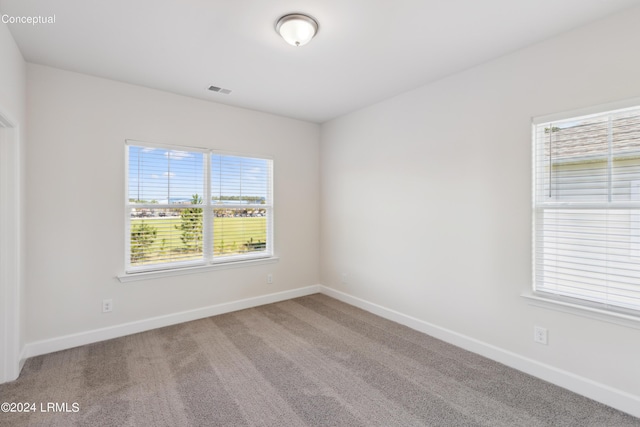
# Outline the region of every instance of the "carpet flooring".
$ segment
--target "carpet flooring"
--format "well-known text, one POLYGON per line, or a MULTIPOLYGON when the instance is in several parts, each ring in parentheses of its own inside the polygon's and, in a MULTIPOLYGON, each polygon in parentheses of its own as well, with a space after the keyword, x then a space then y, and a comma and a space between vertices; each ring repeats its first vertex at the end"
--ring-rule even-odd
POLYGON ((372 426, 640 426, 639 419, 492 361, 320 294, 309 296, 186 323, 28 359, 19 380, 0 386, 0 402, 36 404, 35 411, 26 413, 0 413, 0 426, 372 426))

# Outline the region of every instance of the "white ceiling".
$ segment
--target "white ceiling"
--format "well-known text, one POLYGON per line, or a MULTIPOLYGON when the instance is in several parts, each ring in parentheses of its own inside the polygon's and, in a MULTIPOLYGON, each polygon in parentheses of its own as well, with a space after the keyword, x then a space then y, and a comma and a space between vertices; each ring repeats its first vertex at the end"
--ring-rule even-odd
POLYGON ((43 25, 9 24, 10 30, 27 61, 158 89, 221 103, 259 110, 320 123, 505 54, 626 8, 640 4, 640 0, 233 0, 0 0, 0 11, 11 16, 56 16, 55 24, 43 25), (320 28, 318 34, 308 45, 298 48, 288 45, 275 33, 274 24, 279 17, 290 12, 303 12, 317 18, 320 28), (231 89, 233 93, 226 95, 205 90, 210 85, 231 89))

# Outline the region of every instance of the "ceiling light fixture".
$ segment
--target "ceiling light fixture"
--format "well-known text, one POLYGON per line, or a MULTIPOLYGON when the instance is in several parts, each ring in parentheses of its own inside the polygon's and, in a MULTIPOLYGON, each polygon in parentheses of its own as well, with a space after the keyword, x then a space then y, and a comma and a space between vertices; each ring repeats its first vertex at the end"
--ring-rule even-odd
POLYGON ((316 20, 304 14, 289 14, 284 16, 283 16, 277 21, 275 29, 286 42, 294 46, 302 46, 308 43, 316 34, 318 30, 318 24, 316 20))

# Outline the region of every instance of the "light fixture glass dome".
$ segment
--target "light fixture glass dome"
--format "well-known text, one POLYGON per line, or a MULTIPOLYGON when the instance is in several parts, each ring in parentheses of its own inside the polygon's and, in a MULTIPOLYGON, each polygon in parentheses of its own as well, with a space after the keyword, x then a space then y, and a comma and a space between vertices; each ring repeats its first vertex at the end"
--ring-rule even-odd
POLYGON ((276 24, 276 30, 283 38, 286 42, 294 46, 302 46, 306 44, 316 35, 318 28, 317 22, 312 18, 306 15, 300 14, 291 14, 281 17, 276 24))

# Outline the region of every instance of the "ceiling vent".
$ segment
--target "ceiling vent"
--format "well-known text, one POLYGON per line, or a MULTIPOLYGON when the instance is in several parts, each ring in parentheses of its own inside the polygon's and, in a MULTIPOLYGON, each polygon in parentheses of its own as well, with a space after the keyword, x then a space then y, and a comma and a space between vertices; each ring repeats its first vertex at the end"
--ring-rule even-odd
POLYGON ((232 91, 229 89, 222 88, 215 86, 209 86, 208 90, 224 94, 230 94, 232 91))

